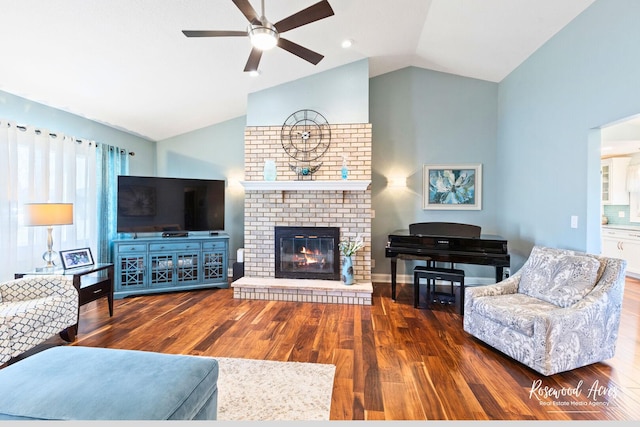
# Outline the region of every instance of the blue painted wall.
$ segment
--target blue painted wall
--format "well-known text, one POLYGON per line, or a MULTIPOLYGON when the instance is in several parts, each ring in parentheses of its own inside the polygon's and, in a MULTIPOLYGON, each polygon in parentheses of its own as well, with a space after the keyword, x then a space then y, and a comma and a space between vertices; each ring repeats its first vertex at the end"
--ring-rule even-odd
POLYGON ((243 246, 244 230, 244 190, 240 183, 244 178, 244 134, 246 122, 246 117, 242 116, 237 118, 215 125, 157 142, 158 176, 206 179, 223 179, 227 181, 225 196, 225 230, 230 236, 230 250, 229 255, 231 263, 235 260, 237 249, 243 246))
POLYGON ((320 112, 331 124, 346 123, 369 123, 369 77, 368 60, 364 59, 317 74, 271 88, 250 94, 248 98, 247 119, 247 126, 270 126, 282 124, 291 113, 303 109, 311 109, 320 112))
POLYGON ((509 239, 513 265, 519 267, 534 244, 562 247, 599 253, 600 249, 600 146, 596 128, 640 112, 640 57, 637 53, 640 39, 640 2, 635 0, 598 0, 542 47, 499 84, 498 143, 496 153, 503 179, 499 191, 497 218, 501 233, 509 239), (578 215, 578 229, 570 228, 570 215, 578 215))
MULTIPOLYGON (((370 84, 370 114, 373 131, 372 186, 372 204, 375 214, 372 224, 373 257, 376 261, 375 274, 390 274, 390 264, 384 254, 387 236, 395 230, 405 228, 411 223, 434 221, 467 223, 481 225, 484 234, 496 234, 497 199, 501 196, 498 189, 502 180, 496 158, 498 84, 418 68, 411 67, 372 78, 370 84), (482 164, 482 210, 423 210, 423 164, 458 164, 482 164), (396 178, 407 179, 407 188, 390 188, 388 184, 396 178)), ((494 268, 465 266, 468 276, 494 276, 494 268)), ((399 273, 412 264, 398 263, 399 273)))

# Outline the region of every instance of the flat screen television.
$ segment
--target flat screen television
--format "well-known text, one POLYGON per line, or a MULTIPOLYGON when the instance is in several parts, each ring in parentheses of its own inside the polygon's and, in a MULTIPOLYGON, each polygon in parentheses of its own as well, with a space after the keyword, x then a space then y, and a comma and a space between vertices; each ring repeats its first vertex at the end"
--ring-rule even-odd
POLYGON ((124 233, 143 233, 150 232, 177 233, 195 231, 224 231, 225 191, 225 180, 190 179, 134 176, 118 176, 117 205, 117 232, 124 233))

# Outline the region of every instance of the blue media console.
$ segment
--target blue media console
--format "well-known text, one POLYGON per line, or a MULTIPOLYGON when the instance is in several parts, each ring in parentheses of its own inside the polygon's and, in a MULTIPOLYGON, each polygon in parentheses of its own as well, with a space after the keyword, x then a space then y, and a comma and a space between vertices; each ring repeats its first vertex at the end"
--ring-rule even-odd
POLYGON ((222 233, 215 235, 191 235, 184 237, 150 237, 119 239, 113 241, 113 258, 115 266, 114 289, 114 298, 119 299, 129 296, 163 292, 188 290, 217 287, 228 288, 228 257, 229 235, 222 233))

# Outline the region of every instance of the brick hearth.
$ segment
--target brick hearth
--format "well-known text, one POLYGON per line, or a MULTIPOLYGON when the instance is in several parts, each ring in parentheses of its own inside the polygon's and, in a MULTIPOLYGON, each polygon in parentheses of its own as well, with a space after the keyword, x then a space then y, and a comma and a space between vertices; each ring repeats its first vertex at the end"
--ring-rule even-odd
POLYGON ((289 166, 296 163, 283 150, 280 135, 281 126, 247 127, 245 131, 245 206, 244 265, 245 277, 232 283, 235 298, 268 299, 356 304, 371 304, 371 190, 368 184, 371 179, 371 124, 344 124, 331 126, 332 140, 328 151, 316 163, 323 163, 314 176, 315 182, 299 182, 295 173, 289 166), (364 239, 365 247, 354 255, 355 285, 347 286, 339 282, 320 280, 275 279, 274 226, 329 227, 340 227, 340 240, 353 239, 360 235, 364 239), (264 161, 268 159, 276 160, 277 182, 265 182, 263 176, 264 161), (350 177, 345 182, 341 178, 342 157, 347 156, 350 177), (345 187, 353 182, 368 183, 364 187, 356 189, 345 187), (261 181, 266 185, 256 185, 261 181))
POLYGON ((371 298, 373 290, 371 283, 359 283, 348 286, 339 281, 307 279, 301 280, 294 279, 243 277, 233 283, 234 291, 234 298, 241 299, 250 299, 303 302, 331 303, 365 305, 371 305, 371 298))

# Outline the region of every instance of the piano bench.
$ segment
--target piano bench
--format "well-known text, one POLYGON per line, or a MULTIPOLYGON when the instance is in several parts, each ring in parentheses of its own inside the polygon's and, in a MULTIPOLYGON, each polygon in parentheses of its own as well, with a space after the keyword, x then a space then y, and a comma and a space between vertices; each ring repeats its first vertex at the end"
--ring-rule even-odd
POLYGON ((460 310, 460 314, 463 315, 464 305, 464 278, 465 274, 463 270, 458 269, 440 268, 424 266, 416 266, 414 269, 414 307, 417 308, 419 303, 419 291, 420 279, 427 279, 427 295, 426 302, 428 309, 431 301, 431 287, 433 283, 435 294, 435 280, 439 280, 452 282, 452 289, 453 287, 453 282, 460 283, 460 299, 459 304, 460 310))

